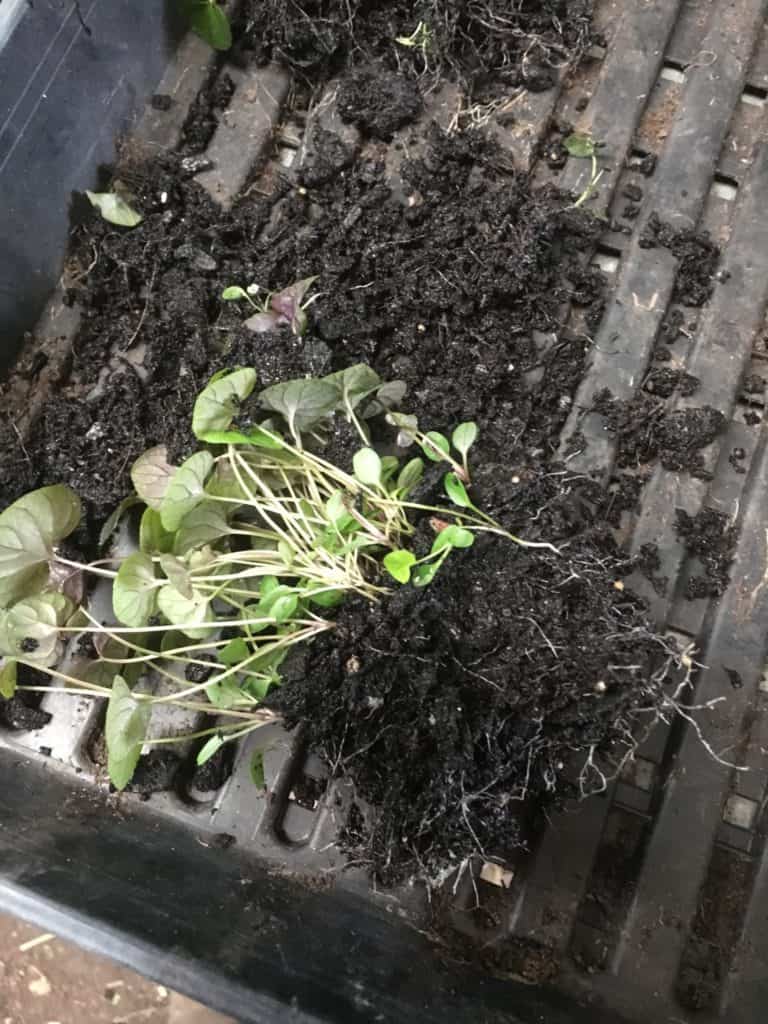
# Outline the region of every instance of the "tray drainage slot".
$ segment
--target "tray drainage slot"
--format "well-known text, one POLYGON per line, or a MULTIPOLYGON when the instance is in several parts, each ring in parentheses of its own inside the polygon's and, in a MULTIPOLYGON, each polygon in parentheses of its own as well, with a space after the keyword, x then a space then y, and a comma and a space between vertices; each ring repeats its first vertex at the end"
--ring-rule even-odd
POLYGON ((764 107, 768 98, 768 89, 748 84, 744 88, 741 98, 741 102, 751 106, 764 107))
POLYGON ((714 196, 729 202, 734 201, 737 195, 739 186, 737 181, 733 177, 717 173, 714 177, 712 192, 714 196))

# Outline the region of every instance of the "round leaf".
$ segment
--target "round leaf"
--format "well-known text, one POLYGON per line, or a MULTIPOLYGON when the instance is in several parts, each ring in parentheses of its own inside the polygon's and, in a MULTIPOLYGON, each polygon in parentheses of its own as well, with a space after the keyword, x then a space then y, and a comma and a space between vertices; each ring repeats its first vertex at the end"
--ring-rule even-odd
POLYGON ((362 448, 353 455, 353 468, 355 477, 363 484, 375 487, 381 483, 382 463, 377 453, 372 448, 362 448))
POLYGON ((584 133, 573 133, 566 137, 563 144, 570 155, 576 158, 590 158, 595 154, 596 148, 594 140, 588 135, 584 133))
POLYGON ((454 524, 443 529, 437 536, 432 546, 432 553, 435 553, 447 547, 456 548, 469 548, 474 542, 474 535, 469 531, 454 524))
POLYGON ((224 512, 218 503, 211 501, 204 501, 189 513, 176 533, 174 543, 174 550, 177 555, 183 555, 204 545, 213 543, 231 532, 224 512))
POLYGON ((139 542, 140 550, 147 554, 158 554, 170 552, 174 546, 175 536, 173 532, 166 531, 163 527, 159 512, 148 506, 142 515, 139 531, 139 542))
POLYGON ((118 675, 114 679, 108 704, 105 725, 105 737, 108 755, 108 772, 111 781, 118 790, 122 790, 131 780, 141 753, 141 748, 145 740, 151 712, 150 703, 137 701, 131 692, 124 678, 118 675))
POLYGON ((208 384, 198 396, 194 406, 192 420, 192 429, 195 436, 202 439, 203 435, 211 431, 224 431, 228 430, 243 401, 250 395, 256 385, 257 377, 256 371, 251 368, 242 368, 212 380, 208 384))
POLYGON ((140 498, 152 509, 159 509, 176 468, 167 462, 167 447, 160 445, 147 450, 133 464, 130 475, 135 489, 140 498))
POLYGON ((464 458, 477 438, 478 430, 476 423, 472 422, 465 422, 458 425, 453 432, 452 437, 452 443, 455 448, 464 458))
POLYGON ((79 523, 81 512, 80 501, 72 490, 63 485, 54 485, 28 493, 0 513, 0 607, 7 606, 20 598, 44 586, 48 576, 48 560, 56 543, 71 533, 79 523))
POLYGON ((192 598, 193 592, 190 576, 185 565, 177 558, 171 554, 164 554, 160 556, 159 563, 162 570, 165 574, 171 584, 185 597, 192 598))
POLYGON ((60 649, 58 627, 72 611, 72 603, 61 594, 45 594, 21 600, 5 613, 0 628, 0 645, 5 654, 27 660, 46 667, 53 665, 59 659, 60 649))
POLYGON ((184 597, 174 586, 166 585, 159 590, 158 597, 158 607, 167 620, 187 636, 194 639, 203 639, 209 636, 214 628, 209 626, 199 627, 198 623, 207 621, 208 614, 209 598, 197 591, 193 591, 192 599, 184 597))
POLYGON ((142 552, 135 552, 124 560, 119 569, 113 585, 112 597, 114 613, 118 620, 128 627, 139 627, 145 625, 156 610, 158 592, 153 563, 150 557, 142 552))
POLYGON ((383 564, 385 568, 395 580, 404 584, 409 582, 411 574, 411 570, 416 561, 416 557, 412 552, 405 550, 396 550, 388 553, 383 560, 383 564))
POLYGON ((162 524, 165 530, 173 532, 178 529, 185 517, 206 498, 205 486, 207 478, 214 464, 213 456, 207 451, 199 451, 183 462, 174 475, 168 487, 159 509, 162 524))

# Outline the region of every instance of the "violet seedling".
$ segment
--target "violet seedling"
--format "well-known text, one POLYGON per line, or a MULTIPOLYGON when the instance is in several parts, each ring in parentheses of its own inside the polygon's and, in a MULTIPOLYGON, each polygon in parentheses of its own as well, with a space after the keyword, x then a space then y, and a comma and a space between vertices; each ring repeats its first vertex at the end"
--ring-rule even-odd
POLYGON ((296 282, 286 288, 279 291, 267 293, 261 301, 255 301, 253 297, 261 292, 258 285, 252 285, 245 290, 238 286, 230 286, 224 289, 220 298, 225 301, 235 301, 245 299, 256 312, 244 322, 244 326, 255 333, 265 333, 276 330, 288 324, 295 336, 302 336, 308 323, 306 311, 323 293, 316 293, 305 300, 306 293, 318 277, 314 276, 296 282))

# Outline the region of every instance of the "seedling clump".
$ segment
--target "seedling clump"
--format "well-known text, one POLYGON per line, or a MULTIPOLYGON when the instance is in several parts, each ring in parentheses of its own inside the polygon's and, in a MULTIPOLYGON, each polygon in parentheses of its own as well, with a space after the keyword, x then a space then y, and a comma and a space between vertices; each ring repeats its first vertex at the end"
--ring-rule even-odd
MULTIPOLYGON (((124 500, 101 531, 105 543, 124 517, 140 509, 137 550, 85 564, 64 556, 59 546, 81 521, 80 501, 69 488, 58 484, 28 494, 0 514, 0 653, 4 657, 0 692, 7 698, 26 686, 21 680, 25 669, 38 669, 70 692, 107 697, 106 733, 109 777, 119 790, 129 783, 146 742, 153 706, 166 703, 218 715, 220 722, 193 735, 205 741, 197 757, 202 764, 225 744, 250 732, 264 720, 255 710, 280 679, 280 666, 292 648, 333 630, 335 609, 351 594, 378 603, 395 584, 430 585, 453 552, 471 547, 479 535, 488 534, 526 545, 475 505, 470 496, 470 452, 478 436, 475 423, 461 423, 449 438, 420 429, 415 418, 392 411, 405 390, 399 382, 386 383, 363 363, 323 378, 291 380, 265 389, 253 400, 257 371, 246 367, 216 374, 196 399, 191 427, 202 447, 176 466, 162 445, 138 457, 130 472, 135 492, 124 500), (350 473, 323 458, 323 448, 337 412, 347 417, 361 438, 350 473), (101 624, 71 587, 82 575, 111 585, 113 622, 101 624), (381 455, 371 444, 370 422, 387 418, 408 446, 417 445, 424 456, 381 455), (410 500, 429 462, 444 464, 443 487, 448 504, 432 505, 410 500), (90 636, 98 655, 88 663, 63 661, 68 640, 90 636), (424 520, 433 538, 423 552, 413 544, 424 520), (168 693, 153 695, 149 675, 162 680, 168 693)), ((309 280, 266 298, 257 317, 281 317, 295 329, 309 280)), ((151 743, 180 742, 188 737, 154 738, 151 743)), ((248 291, 231 296, 253 302, 248 291)))

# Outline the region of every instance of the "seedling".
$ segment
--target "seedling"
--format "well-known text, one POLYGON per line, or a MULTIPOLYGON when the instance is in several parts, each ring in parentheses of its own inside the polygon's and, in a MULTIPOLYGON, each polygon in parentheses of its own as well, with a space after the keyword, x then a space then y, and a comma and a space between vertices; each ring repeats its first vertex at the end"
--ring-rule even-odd
POLYGON ((586 187, 573 204, 574 209, 582 206, 594 193, 604 173, 604 169, 598 170, 597 153, 600 147, 600 143, 596 142, 592 137, 585 133, 573 133, 564 140, 564 145, 569 155, 579 159, 591 159, 591 172, 590 179, 586 187))
MULTIPOLYGON (((262 724, 258 706, 271 687, 280 683, 280 666, 290 649, 332 628, 332 610, 351 592, 377 602, 387 593, 386 579, 421 587, 431 583, 452 551, 472 546, 478 533, 492 533, 525 545, 477 507, 470 497, 468 454, 478 435, 475 423, 461 423, 450 436, 420 431, 415 419, 389 412, 389 417, 431 459, 451 466, 443 481, 449 507, 413 503, 409 496, 423 475, 424 459, 382 456, 368 444, 367 418, 387 411, 405 389, 400 382, 384 383, 373 370, 362 364, 320 379, 300 379, 267 388, 255 397, 256 371, 248 367, 216 374, 197 398, 191 426, 202 447, 179 465, 171 464, 163 445, 149 450, 134 463, 130 476, 137 492, 118 507, 106 535, 133 504, 142 504, 138 549, 127 556, 84 564, 63 556, 56 547, 80 522, 80 503, 69 489, 60 485, 31 492, 0 515, 0 696, 13 696, 24 667, 39 669, 68 691, 109 699, 105 730, 110 778, 118 789, 129 783, 146 739, 153 706, 168 703, 233 719, 192 734, 205 739, 198 762, 262 724), (105 625, 66 592, 65 575, 101 576, 111 582, 114 623, 105 625), (354 455, 351 474, 322 457, 322 442, 338 412, 353 421, 364 443, 354 455), (90 635, 98 656, 65 674, 59 669, 66 639, 90 635), (427 518, 434 535, 429 552, 419 557, 411 548, 416 516, 427 518), (149 670, 169 684, 171 692, 155 697, 135 685, 149 670), (244 402, 270 418, 240 424, 244 402), (187 673, 206 672, 201 680, 187 683, 187 673)), ((173 743, 190 737, 155 738, 150 743, 173 743)))
POLYGON ((192 30, 214 49, 219 50, 228 50, 232 45, 232 37, 230 24, 226 13, 216 0, 181 0, 183 8, 186 12, 192 30))
POLYGON ((282 326, 289 325, 294 335, 301 336, 307 327, 306 311, 323 293, 316 293, 305 300, 305 295, 317 277, 310 277, 294 283, 281 291, 268 293, 260 302, 254 297, 260 294, 259 285, 252 285, 245 289, 238 286, 230 286, 224 289, 221 298, 225 301, 246 300, 256 312, 244 322, 244 326, 255 333, 265 333, 276 330, 282 326))
POLYGON ((143 217, 131 207, 127 201, 117 192, 97 193, 86 190, 86 195, 93 207, 98 209, 103 219, 110 223, 118 226, 130 228, 138 226, 143 221, 143 217))

